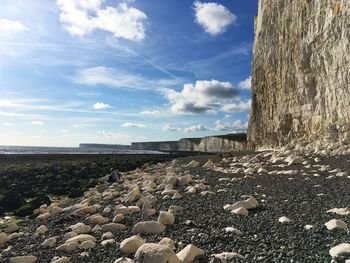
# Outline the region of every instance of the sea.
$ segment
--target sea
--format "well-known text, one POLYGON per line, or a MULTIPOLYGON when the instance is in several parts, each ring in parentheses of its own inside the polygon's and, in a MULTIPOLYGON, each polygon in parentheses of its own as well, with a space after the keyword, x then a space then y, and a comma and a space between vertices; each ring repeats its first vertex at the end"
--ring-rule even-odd
POLYGON ((0 146, 0 154, 166 154, 163 152, 152 151, 130 150, 125 149, 105 148, 96 148, 62 147, 43 147, 21 146, 0 146))

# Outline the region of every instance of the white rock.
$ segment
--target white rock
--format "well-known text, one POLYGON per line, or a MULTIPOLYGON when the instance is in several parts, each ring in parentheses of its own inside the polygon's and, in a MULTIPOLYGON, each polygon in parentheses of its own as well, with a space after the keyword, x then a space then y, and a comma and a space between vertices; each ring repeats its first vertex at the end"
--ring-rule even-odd
POLYGON ((334 258, 336 258, 345 255, 350 255, 350 244, 348 243, 342 243, 338 245, 334 247, 333 247, 329 250, 329 254, 334 258))
POLYGON ((95 206, 86 206, 88 207, 83 207, 76 210, 74 213, 78 215, 84 215, 91 214, 95 213, 97 209, 96 208, 95 206))
POLYGON ((51 208, 51 213, 52 215, 56 215, 62 213, 63 212, 63 208, 55 206, 51 208))
POLYGON ((125 217, 123 214, 117 214, 113 219, 113 223, 117 223, 123 221, 125 217))
POLYGON ((114 215, 122 214, 123 215, 127 215, 129 214, 129 210, 128 207, 122 206, 124 207, 120 207, 116 208, 115 213, 114 211, 114 215))
POLYGON ((226 227, 225 230, 227 232, 239 235, 240 235, 244 234, 238 229, 233 227, 226 227))
POLYGON ((334 208, 329 210, 328 209, 327 213, 335 213, 339 215, 343 215, 345 216, 350 214, 350 208, 334 208))
POLYGON ((51 262, 52 263, 69 263, 70 261, 71 260, 67 257, 54 257, 51 262))
POLYGON ((328 230, 345 229, 347 228, 347 224, 343 221, 341 220, 333 219, 324 224, 326 225, 324 226, 326 226, 328 230))
POLYGON ((49 230, 48 229, 45 225, 41 225, 41 226, 37 228, 35 234, 38 236, 46 235, 47 234, 49 230))
POLYGON ((120 258, 114 261, 114 263, 134 263, 134 261, 132 259, 123 257, 121 258, 120 258))
POLYGON ((11 239, 4 233, 0 233, 0 245, 2 245, 9 241, 11 239))
POLYGON ((47 247, 54 247, 56 245, 57 241, 57 237, 53 237, 46 239, 42 244, 42 246, 47 247))
POLYGON ((103 240, 101 243, 102 246, 110 246, 115 244, 117 242, 113 239, 106 239, 108 240, 103 240))
POLYGON ((84 234, 80 234, 80 235, 73 237, 67 240, 65 243, 69 243, 71 242, 76 243, 74 242, 78 243, 82 243, 82 242, 90 240, 91 241, 96 242, 96 238, 90 235, 84 234))
POLYGON ((83 223, 79 222, 80 223, 76 223, 76 224, 69 227, 68 228, 68 229, 77 233, 78 234, 87 234, 91 232, 91 227, 83 223))
POLYGON ((110 214, 111 212, 111 208, 109 207, 107 207, 103 210, 102 215, 105 216, 106 216, 110 214))
POLYGON ((283 216, 279 218, 278 221, 279 222, 283 224, 287 224, 292 222, 291 221, 288 217, 284 216, 283 216))
POLYGON ((251 197, 246 200, 237 202, 235 204, 231 205, 225 205, 224 208, 226 210, 231 210, 231 211, 239 208, 243 208, 247 209, 247 210, 256 208, 258 206, 258 202, 257 201, 254 197, 251 197))
POLYGON ((306 225, 305 224, 304 229, 309 230, 313 228, 313 225, 306 225))
POLYGON ((101 239, 103 240, 112 239, 115 237, 113 233, 111 232, 107 232, 103 234, 101 239))
POLYGON ((203 167, 207 167, 206 168, 214 166, 214 164, 212 160, 210 158, 207 162, 207 163, 204 164, 203 167))
POLYGON ((126 226, 122 224, 114 223, 108 223, 110 224, 106 224, 101 227, 102 231, 105 232, 110 232, 115 233, 126 229, 126 226))
POLYGON ((19 230, 19 228, 15 222, 10 222, 6 228, 5 229, 5 233, 11 233, 15 232, 19 230))
POLYGON ((191 244, 187 246, 179 252, 178 251, 177 255, 181 262, 192 263, 197 256, 204 255, 205 253, 205 251, 191 244))
POLYGON ((231 260, 238 259, 244 260, 245 258, 245 257, 238 253, 234 252, 223 252, 219 254, 215 254, 213 255, 214 257, 219 259, 225 262, 227 261, 230 262, 231 260))
POLYGON ((133 234, 159 234, 165 231, 165 226, 159 222, 155 221, 143 221, 145 222, 140 222, 135 225, 132 231, 133 234))
POLYGON ((101 216, 100 214, 95 214, 97 215, 93 215, 87 218, 88 221, 94 224, 96 224, 100 225, 105 224, 109 222, 109 218, 101 216))
POLYGON ((16 256, 18 257, 14 257, 10 258, 10 263, 33 263, 37 262, 37 257, 33 256, 16 256))
POLYGON ((70 243, 66 243, 61 245, 56 248, 56 250, 57 250, 69 253, 73 252, 77 249, 79 244, 76 242, 68 242, 70 243))
POLYGON ((166 246, 168 246, 173 249, 177 248, 175 246, 175 245, 174 241, 171 239, 166 237, 164 238, 158 242, 158 244, 166 246))
POLYGON ((146 243, 140 236, 136 235, 133 236, 125 239, 120 243, 120 248, 123 253, 128 254, 132 254, 136 252, 137 251, 139 247, 146 243))
POLYGON ((164 225, 173 225, 175 221, 175 218, 173 213, 169 212, 161 211, 158 218, 158 222, 162 223, 164 225))
POLYGON ((135 261, 139 263, 181 263, 174 251, 170 248, 170 247, 157 244, 149 243, 145 243, 147 244, 142 245, 137 251, 135 255, 135 261))
POLYGON ((244 216, 248 216, 249 212, 246 208, 242 207, 235 209, 231 211, 231 213, 240 215, 244 216))
POLYGON ((129 214, 132 214, 140 212, 140 208, 137 206, 129 206, 128 209, 129 210, 129 214))
POLYGON ((96 247, 96 243, 91 240, 87 240, 85 241, 84 241, 80 244, 79 248, 83 250, 86 250, 91 249, 95 247, 96 247))
POLYGON ((195 168, 199 167, 200 163, 194 160, 193 160, 186 166, 190 167, 195 168))

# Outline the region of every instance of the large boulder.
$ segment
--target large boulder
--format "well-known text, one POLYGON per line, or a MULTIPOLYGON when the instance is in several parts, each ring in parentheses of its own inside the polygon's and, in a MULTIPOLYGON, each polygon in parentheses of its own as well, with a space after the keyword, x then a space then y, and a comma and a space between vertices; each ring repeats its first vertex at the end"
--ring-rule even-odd
POLYGON ((164 232, 166 227, 161 223, 156 221, 143 221, 145 222, 140 222, 135 225, 132 231, 134 235, 135 234, 159 234, 163 232, 164 232))
POLYGON ((138 263, 180 263, 180 261, 173 250, 168 246, 165 246, 157 244, 149 243, 145 243, 147 244, 142 245, 137 251, 135 255, 135 262, 138 263))

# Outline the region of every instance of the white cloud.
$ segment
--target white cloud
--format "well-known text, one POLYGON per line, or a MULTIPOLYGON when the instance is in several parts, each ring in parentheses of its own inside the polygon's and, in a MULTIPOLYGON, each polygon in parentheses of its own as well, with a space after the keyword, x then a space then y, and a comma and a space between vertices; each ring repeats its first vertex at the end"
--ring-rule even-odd
POLYGON ((36 125, 44 125, 44 122, 40 121, 32 121, 31 124, 36 125))
POLYGON ((208 130, 204 125, 200 124, 196 125, 195 125, 188 128, 185 128, 184 131, 185 132, 187 133, 192 132, 204 131, 208 130))
POLYGON ((60 10, 60 20, 64 25, 67 31, 72 35, 83 36, 97 29, 112 33, 116 37, 136 41, 141 40, 145 38, 145 21, 147 20, 147 16, 141 11, 135 8, 131 7, 125 2, 117 4, 117 6, 113 7, 109 6, 104 8, 101 5, 104 0, 57 0, 57 3, 60 10))
POLYGON ((98 110, 102 110, 110 108, 111 108, 113 107, 108 104, 106 104, 102 102, 99 102, 95 103, 93 106, 92 105, 93 109, 98 110))
POLYGON ((4 31, 5 32, 18 32, 30 30, 22 23, 23 22, 11 20, 5 19, 0 19, 0 32, 4 31))
POLYGON ((176 128, 175 126, 168 124, 166 125, 162 128, 163 131, 168 132, 168 131, 172 132, 181 131, 181 130, 180 128, 176 128))
POLYGON ((162 91, 165 98, 169 100, 172 105, 171 110, 175 113, 211 113, 217 110, 221 107, 222 103, 235 97, 238 95, 237 91, 230 82, 220 82, 216 80, 207 81, 203 80, 198 80, 200 81, 196 81, 195 85, 189 84, 185 84, 183 89, 180 93, 172 89, 163 89, 162 91))
POLYGON ((232 123, 226 123, 221 120, 219 120, 215 122, 215 128, 213 129, 220 131, 239 132, 244 132, 247 130, 248 126, 248 122, 244 122, 244 124, 241 120, 237 120, 232 123))
POLYGON ((251 89, 251 84, 252 78, 250 75, 248 78, 244 80, 239 83, 239 87, 243 89, 251 89))
POLYGON ((212 3, 202 3, 199 1, 195 1, 194 4, 196 22, 203 27, 205 31, 211 35, 218 35, 226 31, 227 27, 232 24, 236 22, 237 18, 236 15, 232 14, 226 7, 220 4, 211 2, 212 3))
POLYGON ((128 122, 129 123, 124 123, 120 126, 127 128, 145 128, 146 126, 146 125, 138 123, 128 122))
POLYGON ((145 115, 152 116, 156 116, 161 115, 161 112, 156 110, 152 111, 147 110, 145 111, 140 112, 140 114, 145 115))
POLYGON ((233 113, 238 112, 243 112, 250 111, 251 105, 251 100, 247 100, 249 101, 240 101, 235 103, 231 103, 223 105, 221 110, 225 112, 233 113))
POLYGON ((7 122, 3 122, 2 125, 5 126, 10 127, 15 125, 12 123, 7 122))

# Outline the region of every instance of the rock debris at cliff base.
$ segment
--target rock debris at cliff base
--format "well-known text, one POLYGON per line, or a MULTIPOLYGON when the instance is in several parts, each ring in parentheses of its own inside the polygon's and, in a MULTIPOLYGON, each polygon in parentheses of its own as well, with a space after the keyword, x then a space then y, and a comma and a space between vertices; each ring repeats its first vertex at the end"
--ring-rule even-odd
POLYGON ((226 158, 216 158, 205 167, 201 167, 208 162, 208 157, 195 157, 200 166, 188 165, 192 159, 186 158, 162 164, 152 165, 122 175, 123 183, 111 185, 107 183, 96 187, 85 193, 85 197, 41 208, 37 219, 29 219, 17 224, 11 223, 0 235, 1 262, 22 262, 24 256, 25 262, 112 262, 150 262, 155 255, 162 255, 162 259, 171 260, 163 262, 230 262, 329 262, 333 259, 337 262, 345 262, 345 256, 350 250, 348 231, 347 232, 350 198, 348 191, 350 184, 349 164, 350 156, 346 155, 333 157, 284 150, 277 152, 269 152, 226 158))

